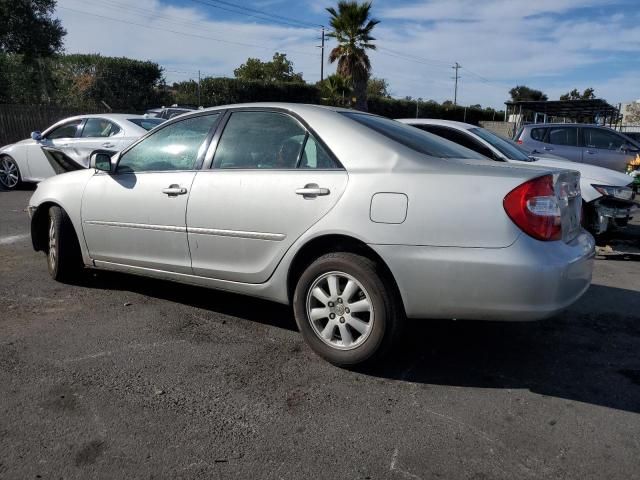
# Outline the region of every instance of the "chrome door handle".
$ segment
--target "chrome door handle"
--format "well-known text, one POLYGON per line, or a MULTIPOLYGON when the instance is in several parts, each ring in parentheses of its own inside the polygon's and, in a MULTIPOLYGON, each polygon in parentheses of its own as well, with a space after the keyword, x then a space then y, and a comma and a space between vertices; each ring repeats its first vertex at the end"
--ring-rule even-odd
POLYGON ((553 148, 549 147, 544 147, 542 148, 546 151, 553 151, 553 148))
POLYGON ((115 144, 108 142, 104 143, 103 142, 102 147, 108 148, 111 148, 115 146, 115 144))
POLYGON ((590 150, 586 150, 586 153, 589 154, 595 154, 596 152, 590 150))
POLYGON ((161 192, 171 197, 174 197, 179 195, 183 195, 187 193, 187 189, 176 184, 171 184, 168 188, 164 188, 161 192))
POLYGON ((301 188, 298 189, 294 192, 298 195, 302 195, 305 198, 314 198, 318 196, 325 196, 330 194, 330 190, 326 188, 322 188, 315 184, 308 184, 301 188))

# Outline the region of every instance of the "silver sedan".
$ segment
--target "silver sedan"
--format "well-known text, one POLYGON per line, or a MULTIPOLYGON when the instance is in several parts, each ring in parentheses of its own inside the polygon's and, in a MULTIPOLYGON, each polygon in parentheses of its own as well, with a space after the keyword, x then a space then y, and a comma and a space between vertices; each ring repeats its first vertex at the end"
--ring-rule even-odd
POLYGON ((94 114, 70 117, 56 123, 42 132, 37 131, 32 133, 30 138, 0 148, 0 185, 6 189, 16 188, 21 182, 37 182, 54 175, 72 169, 87 168, 89 164, 89 156, 92 151, 99 149, 107 149, 115 152, 123 149, 164 121, 163 119, 149 118, 142 115, 128 114, 94 114), (64 159, 61 163, 56 155, 52 157, 48 152, 60 152, 64 159))
POLYGON ((57 176, 41 183, 29 202, 34 249, 45 252, 51 277, 66 282, 84 267, 125 272, 225 290, 292 305, 299 330, 315 352, 337 365, 353 365, 379 358, 395 343, 406 317, 511 320, 534 320, 552 316, 578 299, 591 283, 594 239, 580 227, 579 174, 571 171, 529 166, 499 165, 444 139, 389 119, 354 111, 307 105, 283 104, 248 104, 212 108, 172 119, 117 155, 93 154, 92 168, 57 176))

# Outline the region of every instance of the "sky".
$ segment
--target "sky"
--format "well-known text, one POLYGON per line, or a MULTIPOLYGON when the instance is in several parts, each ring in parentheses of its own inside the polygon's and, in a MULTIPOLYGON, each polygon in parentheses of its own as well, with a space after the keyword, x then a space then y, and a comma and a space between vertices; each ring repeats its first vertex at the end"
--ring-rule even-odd
MULTIPOLYGON (((388 80, 392 96, 431 99, 441 102, 454 97, 453 63, 459 62, 458 104, 502 108, 511 87, 522 84, 544 91, 551 100, 574 88, 594 87, 596 96, 615 104, 640 99, 640 17, 639 0, 373 0, 372 16, 381 21, 374 30, 378 50, 370 53, 374 76, 388 80)), ((67 53, 94 53, 154 61, 163 66, 168 83, 197 77, 199 69, 203 76, 233 76, 233 71, 249 57, 269 60, 275 52, 285 53, 307 82, 320 80, 321 53, 319 49, 321 24, 328 28, 329 16, 325 8, 338 2, 319 0, 87 0, 58 0, 55 14, 66 28, 65 49, 67 53)), ((325 54, 325 76, 335 71, 335 65, 327 63, 328 51, 336 45, 332 39, 327 39, 325 54)))

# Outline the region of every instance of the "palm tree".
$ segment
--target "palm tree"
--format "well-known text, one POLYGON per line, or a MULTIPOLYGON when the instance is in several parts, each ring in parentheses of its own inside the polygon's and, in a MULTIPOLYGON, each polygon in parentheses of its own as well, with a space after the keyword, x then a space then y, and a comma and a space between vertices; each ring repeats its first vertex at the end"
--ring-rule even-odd
POLYGON ((348 106, 350 101, 352 90, 349 81, 342 76, 337 74, 333 74, 324 79, 324 81, 319 84, 321 91, 321 98, 330 105, 339 106, 348 106))
POLYGON ((337 10, 332 7, 326 9, 331 14, 330 23, 333 30, 327 36, 337 39, 338 45, 330 51, 329 58, 330 63, 338 61, 337 70, 338 74, 351 80, 356 100, 355 109, 367 111, 366 87, 371 71, 371 65, 366 50, 376 50, 376 45, 370 42, 376 39, 371 36, 372 29, 380 22, 370 17, 371 1, 360 4, 356 1, 339 0, 337 10))

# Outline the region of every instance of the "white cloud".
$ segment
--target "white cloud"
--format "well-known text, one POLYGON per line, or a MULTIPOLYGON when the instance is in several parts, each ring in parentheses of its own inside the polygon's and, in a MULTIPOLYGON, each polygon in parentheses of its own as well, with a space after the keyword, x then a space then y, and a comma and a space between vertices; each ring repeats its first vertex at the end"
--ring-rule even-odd
MULTIPOLYGON (((394 94, 442 101, 453 97, 453 62, 461 63, 458 103, 501 107, 511 87, 522 83, 546 91, 551 98, 580 85, 595 87, 597 94, 614 103, 640 97, 640 66, 634 61, 640 51, 640 23, 612 8, 607 0, 433 0, 399 6, 391 0, 377 0, 372 15, 382 20, 374 34, 381 49, 371 54, 374 75, 388 79, 394 94), (595 5, 603 13, 596 18, 575 14, 595 5), (410 62, 397 55, 419 57, 425 60, 410 62), (604 68, 611 69, 610 77, 602 80, 604 68)), ((59 0, 57 13, 68 32, 64 45, 69 53, 91 53, 154 60, 166 68, 168 81, 193 78, 200 69, 204 74, 232 76, 234 69, 250 56, 268 60, 275 51, 285 52, 307 81, 318 81, 320 66, 318 30, 252 22, 251 17, 238 17, 236 21, 225 20, 218 10, 173 5, 154 0, 139 0, 132 4, 124 0, 59 0), (96 16, 112 17, 128 24, 96 16)), ((324 16, 324 7, 336 3, 332 1, 286 3, 281 0, 277 4, 296 5, 295 17, 304 18, 311 12, 324 16)), ((325 75, 335 68, 325 64, 325 75)), ((276 0, 264 0, 265 4, 276 5, 276 0)), ((294 16, 294 11, 281 10, 286 14, 294 16)))
POLYGON ((59 0, 57 14, 69 33, 65 38, 65 48, 68 53, 99 53, 110 56, 121 56, 156 61, 166 68, 168 80, 184 80, 192 73, 201 70, 203 74, 232 76, 233 70, 251 56, 263 59, 271 58, 275 51, 285 52, 294 62, 296 71, 303 71, 305 79, 313 81, 319 79, 320 53, 316 46, 318 32, 310 29, 252 23, 250 18, 235 22, 211 19, 205 12, 196 8, 169 6, 154 0, 140 0, 133 4, 128 4, 123 0, 59 0))

